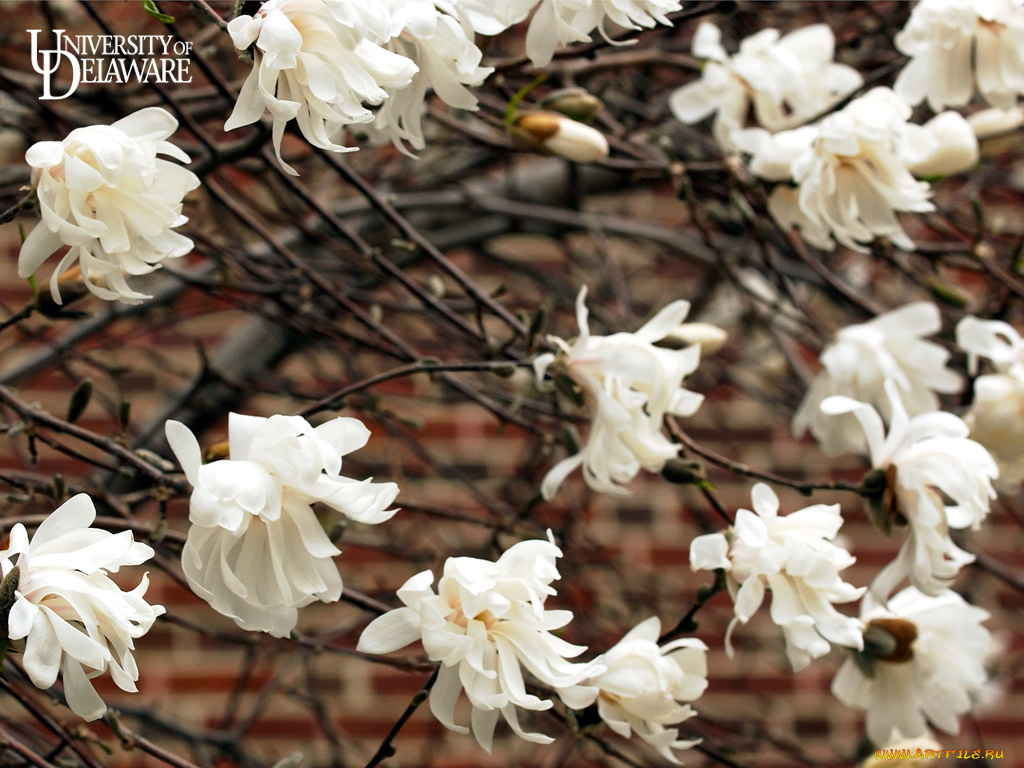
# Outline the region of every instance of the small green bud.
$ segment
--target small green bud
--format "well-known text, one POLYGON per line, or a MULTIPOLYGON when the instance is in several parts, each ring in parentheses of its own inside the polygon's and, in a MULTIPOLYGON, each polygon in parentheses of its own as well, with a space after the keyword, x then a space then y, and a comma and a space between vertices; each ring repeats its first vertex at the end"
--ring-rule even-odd
POLYGON ((683 485, 700 485, 706 482, 706 475, 703 465, 697 461, 676 458, 667 460, 661 472, 661 476, 668 482, 683 485))
POLYGON ((514 364, 508 363, 506 364, 499 364, 491 369, 492 373, 502 378, 511 378, 516 372, 517 368, 514 364))
POLYGON ((75 389, 70 399, 66 417, 67 421, 73 423, 81 416, 90 401, 93 391, 93 383, 91 378, 84 378, 75 389))
POLYGON ((580 122, 590 122, 599 111, 604 108, 603 102, 598 98, 580 88, 567 88, 554 91, 546 96, 541 102, 541 106, 545 109, 560 113, 580 122))

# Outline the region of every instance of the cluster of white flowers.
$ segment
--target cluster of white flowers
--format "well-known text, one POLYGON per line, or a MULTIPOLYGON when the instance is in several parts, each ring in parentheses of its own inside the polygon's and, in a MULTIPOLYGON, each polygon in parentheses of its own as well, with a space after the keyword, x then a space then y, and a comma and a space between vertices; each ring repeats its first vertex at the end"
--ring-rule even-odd
POLYGON ((863 427, 873 468, 886 472, 886 501, 890 507, 882 512, 910 530, 897 558, 878 573, 871 590, 881 600, 888 596, 904 577, 909 576, 914 586, 926 595, 935 596, 947 588, 961 567, 974 560, 974 556, 956 546, 949 536, 949 528, 978 528, 988 513, 991 499, 996 496, 991 482, 998 474, 998 467, 986 449, 968 437, 969 428, 963 420, 949 412, 933 411, 908 418, 895 383, 888 379, 884 384, 890 401, 891 415, 888 435, 884 430, 882 419, 874 407, 844 396, 832 396, 820 406, 826 414, 853 414, 863 427))
POLYGON ((243 629, 264 631, 285 638, 297 623, 297 609, 318 600, 331 603, 340 597, 343 583, 331 558, 341 553, 330 541, 310 505, 318 501, 360 523, 375 524, 388 520, 397 510, 387 508, 399 493, 396 484, 354 480, 341 475, 342 457, 366 445, 370 432, 358 419, 340 417, 313 428, 302 417, 277 415, 268 418, 229 414, 230 458, 203 464, 197 438, 181 422, 167 421, 166 437, 194 490, 190 504, 191 526, 182 556, 183 569, 192 589, 217 611, 233 619, 243 629))
POLYGON ((942 113, 923 127, 910 124, 911 108, 888 88, 875 88, 817 124, 771 135, 761 128, 732 133, 733 139, 741 149, 753 155, 750 170, 768 181, 790 181, 796 186, 777 185, 770 197, 769 210, 781 227, 798 226, 804 239, 816 246, 831 251, 837 242, 853 250, 866 251, 864 244, 883 236, 905 251, 915 247, 897 220, 896 211, 928 212, 934 210, 929 183, 915 179, 913 175, 930 176, 962 171, 974 164, 979 156, 976 135, 960 114, 942 113))
POLYGON ((733 132, 745 127, 751 106, 758 123, 773 132, 801 123, 815 116, 861 84, 863 78, 851 67, 833 62, 835 40, 831 29, 825 24, 812 25, 781 36, 776 29, 765 29, 743 40, 737 53, 730 58, 721 43, 721 33, 715 25, 703 21, 695 33, 692 46, 694 56, 707 60, 703 69, 701 79, 676 91, 670 98, 671 111, 681 122, 694 123, 716 113, 712 134, 724 149, 734 149, 733 132))
POLYGON ((727 574, 727 587, 734 601, 736 618, 731 622, 726 637, 726 650, 732 658, 731 633, 738 622, 746 623, 760 607, 767 589, 772 593, 771 618, 783 630, 788 658, 796 672, 804 668, 813 660, 829 652, 831 643, 861 649, 862 639, 858 621, 838 613, 833 604, 849 602, 861 596, 864 591, 843 581, 839 573, 856 561, 846 550, 832 542, 843 522, 838 505, 815 505, 779 517, 779 499, 769 486, 760 482, 752 490, 753 511, 740 509, 730 532, 704 535, 691 541, 690 564, 692 569, 724 569, 727 574))
POLYGON ((268 0, 254 16, 239 15, 227 25, 235 46, 242 51, 252 47, 254 66, 224 127, 227 131, 256 122, 269 110, 273 120, 273 140, 278 159, 289 173, 298 173, 280 159, 281 142, 286 124, 295 119, 304 137, 314 146, 339 153, 352 149, 336 143, 333 139, 344 126, 372 122, 373 114, 364 104, 379 105, 388 97, 388 90, 409 86, 419 67, 411 60, 384 47, 391 38, 403 30, 393 28, 393 15, 385 5, 336 0, 268 0))
POLYGON ((969 605, 955 592, 945 591, 931 597, 924 594, 910 586, 885 602, 876 602, 869 593, 861 603, 861 618, 865 626, 865 653, 846 659, 833 681, 831 689, 837 698, 849 706, 865 710, 867 735, 877 745, 888 744, 899 736, 918 737, 928 734, 927 722, 950 734, 958 733, 958 717, 968 711, 987 678, 983 664, 994 648, 992 636, 980 623, 990 617, 985 610, 969 605))
POLYGON ((288 172, 297 173, 281 159, 281 142, 287 123, 294 119, 304 137, 314 146, 337 153, 355 149, 339 143, 342 130, 354 124, 388 136, 404 152, 425 147, 421 119, 427 91, 432 89, 443 102, 458 109, 476 110, 478 100, 466 86, 479 86, 493 70, 480 66, 482 55, 474 40, 475 34, 495 35, 533 14, 526 36, 526 53, 537 66, 547 65, 559 44, 588 41, 595 29, 608 38, 607 23, 634 30, 672 23, 664 14, 681 9, 680 0, 470 0, 394 0, 386 4, 360 3, 355 0, 266 0, 255 15, 239 15, 227 26, 237 49, 251 51, 255 62, 224 129, 230 130, 256 122, 268 111, 273 121, 273 140, 279 161, 288 172))
POLYGON ((25 238, 19 257, 18 276, 31 277, 45 260, 63 246, 71 246, 54 271, 49 285, 55 302, 62 303, 57 279, 78 261, 85 287, 103 299, 137 303, 149 297, 130 288, 124 276, 148 274, 158 268, 164 260, 185 255, 192 250, 193 242, 173 229, 188 221, 181 213, 184 195, 199 186, 199 179, 189 170, 157 156, 166 155, 185 163, 190 157, 167 140, 177 129, 177 122, 164 108, 145 108, 108 126, 91 126, 73 129, 63 141, 36 142, 26 153, 43 221, 25 238))
POLYGON ((139 671, 133 654, 134 640, 146 634, 165 608, 144 601, 149 579, 145 574, 136 588, 125 593, 107 576, 123 567, 144 564, 154 553, 150 546, 134 541, 130 530, 114 534, 91 527, 96 515, 91 498, 81 493, 61 505, 38 527, 30 540, 23 524, 14 525, 5 549, 0 550, 0 576, 7 578, 16 566, 19 572, 14 601, 7 618, 9 638, 14 641, 24 640, 23 666, 34 685, 45 690, 54 684, 61 670, 68 707, 85 720, 95 720, 104 714, 107 708, 89 680, 108 671, 114 683, 124 691, 135 692, 139 671))
POLYGON ((571 345, 556 336, 548 339, 562 350, 558 355, 548 353, 539 356, 533 361, 538 383, 544 387, 544 374, 564 375, 577 387, 592 418, 586 442, 580 451, 556 464, 543 479, 541 489, 544 499, 553 498, 568 475, 582 465, 585 482, 594 490, 620 495, 628 492, 621 486, 631 481, 642 468, 652 472, 659 472, 668 460, 676 456, 680 446, 667 438, 663 431, 663 420, 666 414, 691 416, 703 402, 703 396, 682 388, 683 379, 698 367, 701 346, 694 344, 677 351, 653 345, 678 329, 689 310, 689 302, 677 301, 665 307, 635 333, 619 333, 608 336, 590 336, 586 301, 587 289, 585 285, 577 296, 576 311, 580 334, 571 345))
POLYGON ((969 354, 971 374, 976 373, 978 357, 990 359, 995 372, 977 377, 974 381, 974 399, 965 418, 972 438, 986 447, 999 464, 999 487, 1012 491, 1024 478, 1024 442, 1020 439, 1024 431, 1024 340, 1013 327, 1003 321, 984 321, 969 316, 960 321, 956 329, 957 344, 969 354))
POLYGON ((843 395, 871 405, 886 417, 890 414, 889 403, 883 385, 887 379, 896 383, 904 409, 912 416, 936 410, 940 406, 936 393, 956 393, 964 386, 961 376, 945 366, 950 356, 944 348, 923 338, 941 330, 941 318, 938 308, 930 302, 917 302, 884 313, 865 323, 848 326, 840 330, 820 358, 823 368, 814 378, 792 421, 792 432, 797 438, 809 429, 827 455, 861 451, 865 445, 863 433, 854 418, 825 414, 819 409, 823 400, 832 395, 843 395))
POLYGON ((660 619, 651 617, 630 630, 616 645, 596 659, 593 664, 603 666, 604 671, 576 686, 559 690, 560 698, 571 708, 579 710, 596 704, 599 717, 616 733, 627 739, 634 732, 672 763, 680 762, 672 750, 688 749, 701 741, 679 739, 678 729, 665 727, 678 724, 697 714, 688 703, 698 699, 707 687, 706 645, 696 638, 679 638, 659 647, 660 619))
POLYGON ((975 81, 982 96, 997 108, 1008 109, 1014 106, 1018 95, 1024 94, 1024 4, 1019 0, 923 0, 916 4, 905 28, 894 37, 896 49, 912 58, 897 77, 894 88, 899 95, 912 106, 926 99, 934 112, 949 106, 966 106, 974 91, 975 81))
POLYGON ((520 737, 536 743, 551 743, 547 735, 523 731, 518 719, 518 708, 536 711, 550 709, 553 703, 527 692, 520 664, 541 681, 555 688, 568 688, 604 671, 604 666, 568 662, 586 649, 566 642, 550 633, 570 623, 571 611, 545 609, 545 598, 556 593, 550 584, 559 577, 555 561, 563 553, 550 539, 518 542, 503 553, 496 562, 468 557, 448 558, 435 594, 432 588, 434 575, 428 570, 411 577, 396 593, 404 605, 372 621, 363 632, 356 649, 369 653, 389 653, 420 639, 430 660, 441 662, 440 672, 428 698, 433 715, 449 729, 464 733, 470 730, 454 721, 454 708, 463 688, 472 707, 471 727, 476 740, 490 753, 494 728, 500 714, 520 737))

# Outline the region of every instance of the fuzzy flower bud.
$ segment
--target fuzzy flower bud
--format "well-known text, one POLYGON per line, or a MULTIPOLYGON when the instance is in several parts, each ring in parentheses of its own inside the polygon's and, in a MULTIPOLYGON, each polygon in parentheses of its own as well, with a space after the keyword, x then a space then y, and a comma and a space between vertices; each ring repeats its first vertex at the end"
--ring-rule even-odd
POLYGON ((542 152, 560 156, 579 163, 592 162, 608 155, 609 149, 607 140, 602 133, 587 125, 554 112, 535 112, 524 114, 518 118, 510 129, 512 137, 522 144, 542 152))

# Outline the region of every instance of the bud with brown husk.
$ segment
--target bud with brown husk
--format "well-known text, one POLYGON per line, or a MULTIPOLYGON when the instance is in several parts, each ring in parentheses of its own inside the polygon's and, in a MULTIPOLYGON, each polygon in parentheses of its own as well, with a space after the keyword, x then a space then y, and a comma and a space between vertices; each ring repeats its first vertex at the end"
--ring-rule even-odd
POLYGON ((864 644, 864 651, 852 651, 853 660, 867 677, 874 677, 876 662, 900 664, 913 660, 913 645, 918 635, 917 626, 911 621, 900 618, 878 618, 870 621, 863 632, 864 644))
POLYGON ((897 618, 878 618, 870 621, 864 632, 865 646, 865 653, 869 653, 876 658, 891 663, 904 663, 910 661, 913 657, 913 651, 912 646, 918 635, 917 625, 907 619, 897 618))
POLYGON ((518 143, 541 153, 557 155, 579 163, 591 162, 609 155, 609 144, 603 134, 591 127, 554 112, 533 112, 520 115, 508 127, 509 134, 518 143))
MULTIPOLYGON (((49 292, 39 295, 37 302, 38 312, 48 317, 67 316, 67 307, 90 293, 82 279, 80 266, 76 264, 60 275, 57 280, 61 301, 58 303, 49 292)), ((102 275, 91 275, 90 280, 96 285, 102 288, 108 287, 106 280, 102 275)))
POLYGON ((897 466, 891 465, 885 468, 873 469, 865 474, 859 490, 866 499, 869 517, 873 525, 886 536, 890 535, 894 525, 901 527, 907 525, 907 520, 898 508, 896 492, 897 466))

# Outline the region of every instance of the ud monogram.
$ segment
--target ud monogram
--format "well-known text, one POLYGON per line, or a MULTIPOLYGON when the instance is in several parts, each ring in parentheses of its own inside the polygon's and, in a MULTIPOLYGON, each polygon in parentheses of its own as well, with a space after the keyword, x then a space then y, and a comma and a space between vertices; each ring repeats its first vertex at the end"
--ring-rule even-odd
POLYGON ((38 36, 41 30, 33 29, 28 31, 31 39, 31 59, 33 70, 43 76, 43 93, 40 100, 58 100, 66 98, 72 94, 79 85, 81 76, 80 63, 75 55, 64 49, 62 42, 64 30, 53 30, 56 37, 56 50, 40 50, 38 46, 38 36), (65 94, 61 96, 52 96, 51 91, 51 76, 58 70, 62 57, 67 57, 71 65, 72 76, 71 85, 65 94))

